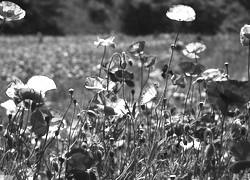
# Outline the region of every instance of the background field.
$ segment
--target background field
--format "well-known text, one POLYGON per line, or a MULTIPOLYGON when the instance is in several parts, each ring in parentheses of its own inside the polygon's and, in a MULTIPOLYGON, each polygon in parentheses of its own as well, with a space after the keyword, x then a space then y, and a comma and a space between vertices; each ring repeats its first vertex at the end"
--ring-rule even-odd
MULTIPOLYGON (((57 83, 58 91, 48 92, 47 99, 51 101, 49 105, 59 110, 64 111, 69 100, 68 89, 75 88, 75 98, 79 101, 79 104, 85 106, 92 95, 84 89, 84 82, 86 77, 98 75, 98 70, 97 66, 101 59, 103 52, 102 46, 98 48, 92 43, 98 38, 94 35, 79 35, 77 36, 54 37, 52 36, 1 36, 0 41, 1 45, 0 52, 1 61, 0 62, 1 69, 0 76, 1 91, 0 102, 3 102, 8 99, 5 93, 7 85, 17 77, 26 83, 28 79, 34 75, 45 75, 50 77, 57 83)), ((180 34, 179 39, 186 44, 194 41, 201 40, 207 47, 206 51, 201 54, 200 62, 207 68, 224 68, 224 62, 229 61, 229 67, 230 77, 233 79, 244 80, 247 76, 247 48, 240 45, 238 34, 219 34, 214 36, 185 34, 180 34)), ((175 34, 164 34, 132 37, 119 34, 114 34, 116 37, 114 41, 117 45, 116 49, 108 48, 105 61, 107 61, 114 52, 120 53, 127 50, 128 46, 133 43, 140 40, 146 40, 146 46, 145 52, 157 56, 158 60, 154 68, 151 72, 151 79, 161 82, 163 80, 160 75, 162 66, 168 63, 170 55, 170 47, 174 40, 175 34)), ((180 53, 175 51, 172 67, 176 71, 178 71, 178 62, 189 60, 180 53)), ((138 68, 135 64, 133 68, 135 75, 138 68)), ((108 37, 108 35, 104 35, 100 37, 108 37)))

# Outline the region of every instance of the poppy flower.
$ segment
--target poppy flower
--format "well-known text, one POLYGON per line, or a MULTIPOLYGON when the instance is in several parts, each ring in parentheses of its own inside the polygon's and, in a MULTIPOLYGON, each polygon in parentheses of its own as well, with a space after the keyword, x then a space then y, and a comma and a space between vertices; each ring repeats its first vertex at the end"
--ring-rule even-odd
POLYGON ((179 63, 179 66, 183 73, 187 76, 196 76, 201 74, 205 69, 206 68, 202 65, 198 63, 190 62, 183 62, 179 63))
POLYGON ((7 21, 12 21, 19 20, 23 19, 26 14, 27 13, 16 4, 12 2, 6 1, 2 1, 0 4, 0 18, 7 21))
POLYGON ((139 41, 137 42, 136 42, 129 46, 128 51, 133 55, 137 57, 143 54, 144 53, 145 41, 139 41))
POLYGON ((181 88, 185 88, 186 86, 187 81, 186 80, 185 76, 177 74, 174 74, 171 78, 173 85, 177 85, 181 87, 181 88))
POLYGON ((212 69, 208 69, 203 72, 202 72, 201 76, 205 79, 204 80, 222 81, 226 81, 227 79, 227 73, 226 75, 223 69, 216 69, 210 68, 212 69))
POLYGON ((114 48, 116 47, 116 44, 113 42, 115 38, 116 37, 112 36, 111 37, 104 39, 103 39, 99 37, 97 37, 97 41, 94 41, 94 45, 98 47, 101 46, 107 47, 110 46, 114 48))
POLYGON ((158 92, 159 84, 160 83, 156 82, 155 83, 149 86, 143 93, 141 99, 141 105, 144 105, 148 103, 149 102, 156 100, 158 96, 158 92))
POLYGON ((240 41, 243 46, 248 46, 249 45, 250 31, 250 25, 246 25, 246 24, 241 28, 240 33, 240 41))
POLYGON ((49 91, 47 90, 57 89, 57 88, 53 80, 45 76, 34 76, 28 80, 27 84, 24 84, 21 80, 17 79, 9 85, 6 91, 7 96, 8 96, 13 99, 16 104, 18 104, 23 101, 26 100, 31 100, 36 103, 43 104, 43 99, 45 96, 45 92, 49 91))
MULTIPOLYGON (((107 90, 107 79, 104 79, 99 77, 93 76, 89 76, 91 77, 87 77, 85 81, 85 88, 89 90, 92 90, 96 92, 99 92, 107 90)), ((116 83, 112 81, 109 81, 108 88, 110 90, 112 90, 116 85, 116 83)))
POLYGON ((176 5, 172 6, 167 12, 166 15, 169 19, 173 20, 180 21, 190 22, 195 20, 196 16, 196 14, 193 8, 189 6, 183 5, 176 5))
POLYGON ((204 44, 197 42, 193 42, 188 44, 187 44, 183 50, 182 51, 185 56, 191 59, 198 59, 199 57, 200 56, 196 55, 202 52, 206 49, 206 46, 204 44))
POLYGON ((6 109, 6 114, 8 115, 12 114, 10 115, 15 115, 18 109, 16 105, 13 100, 10 99, 0 104, 0 106, 6 109))

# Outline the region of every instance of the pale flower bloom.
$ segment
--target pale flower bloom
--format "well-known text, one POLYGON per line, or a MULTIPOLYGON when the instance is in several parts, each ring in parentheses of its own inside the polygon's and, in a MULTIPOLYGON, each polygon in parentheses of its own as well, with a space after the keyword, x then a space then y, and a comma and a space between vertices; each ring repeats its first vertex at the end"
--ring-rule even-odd
POLYGON ((241 29, 240 32, 240 41, 243 46, 248 46, 249 45, 250 33, 250 25, 245 24, 241 29))
POLYGON ((2 19, 8 21, 12 21, 19 20, 23 19, 26 14, 27 13, 16 4, 12 2, 6 1, 2 1, 0 4, 0 19, 2 19))
POLYGON ((175 5, 171 7, 166 14, 166 15, 169 19, 179 21, 183 21, 190 22, 195 20, 196 16, 196 14, 193 8, 189 6, 183 5, 175 5))
POLYGON ((0 106, 6 109, 6 114, 9 115, 15 115, 18 109, 16 105, 13 100, 10 99, 0 104, 0 106))
POLYGON ((98 47, 100 46, 104 46, 105 47, 110 46, 114 48, 116 47, 115 43, 113 42, 115 38, 116 37, 112 36, 106 39, 103 39, 99 37, 97 37, 97 41, 94 41, 94 45, 98 47))
POLYGON ((16 104, 17 104, 26 99, 28 99, 38 102, 36 103, 40 103, 43 99, 45 97, 45 93, 50 90, 55 89, 57 89, 55 82, 51 79, 46 76, 45 76, 37 75, 39 76, 34 76, 28 80, 27 84, 25 84, 20 80, 17 77, 14 82, 11 83, 8 87, 6 91, 7 96, 13 99, 16 104))
POLYGON ((183 54, 187 57, 191 59, 197 59, 200 57, 196 54, 202 53, 201 52, 205 51, 206 47, 204 44, 197 42, 193 42, 188 44, 184 47, 186 48, 182 50, 183 54))

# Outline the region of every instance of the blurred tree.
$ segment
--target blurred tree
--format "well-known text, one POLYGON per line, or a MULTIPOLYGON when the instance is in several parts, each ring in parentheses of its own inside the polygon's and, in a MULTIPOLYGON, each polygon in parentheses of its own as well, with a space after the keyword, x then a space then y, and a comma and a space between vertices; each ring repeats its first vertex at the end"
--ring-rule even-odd
POLYGON ((13 34, 13 33, 24 34, 35 34, 39 32, 43 34, 58 35, 64 34, 63 33, 63 28, 59 26, 59 22, 63 7, 60 0, 44 0, 40 1, 30 0, 13 0, 11 1, 17 4, 23 9, 26 11, 26 15, 24 19, 22 21, 13 23, 7 23, 4 29, 4 33, 13 34))
POLYGON ((220 26, 225 19, 226 15, 224 11, 223 12, 224 0, 219 0, 199 1, 195 0, 185 1, 182 0, 183 4, 191 6, 195 11, 196 13, 196 20, 191 23, 193 24, 185 23, 183 26, 182 25, 183 29, 188 29, 188 32, 196 33, 198 32, 208 34, 215 34, 220 30, 220 26))
POLYGON ((121 31, 127 34, 134 35, 143 35, 147 34, 158 33, 166 31, 167 27, 168 24, 166 23, 165 10, 163 10, 167 7, 157 5, 151 2, 145 1, 128 1, 124 0, 122 4, 121 3, 122 11, 120 14, 121 24, 121 31))
POLYGON ((187 23, 182 23, 181 31, 188 33, 199 33, 214 34, 220 32, 237 32, 242 25, 250 22, 250 0, 211 0, 207 1, 187 0, 104 0, 71 0, 67 1, 57 0, 11 0, 26 11, 26 17, 20 21, 7 23, 4 29, 4 33, 15 34, 35 34, 39 32, 43 34, 57 35, 66 34, 92 34, 118 32, 122 32, 131 35, 143 35, 155 33, 164 33, 175 32, 177 29, 177 23, 167 18, 166 15, 167 10, 174 4, 185 4, 194 8, 197 15, 195 21, 187 23))

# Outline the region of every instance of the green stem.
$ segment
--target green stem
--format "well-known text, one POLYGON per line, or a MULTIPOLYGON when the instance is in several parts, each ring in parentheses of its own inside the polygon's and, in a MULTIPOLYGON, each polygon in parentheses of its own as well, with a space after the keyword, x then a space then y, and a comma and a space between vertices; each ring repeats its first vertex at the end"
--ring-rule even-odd
POLYGON ((187 102, 191 88, 192 84, 192 75, 190 75, 190 82, 189 87, 185 101, 184 108, 183 118, 185 116, 186 106, 187 106, 187 102))
POLYGON ((101 76, 101 72, 103 65, 104 58, 106 53, 106 46, 104 46, 104 50, 103 54, 100 65, 99 74, 99 78, 101 76))
POLYGON ((250 73, 249 75, 250 63, 250 44, 249 42, 248 49, 248 80, 249 82, 250 73))

